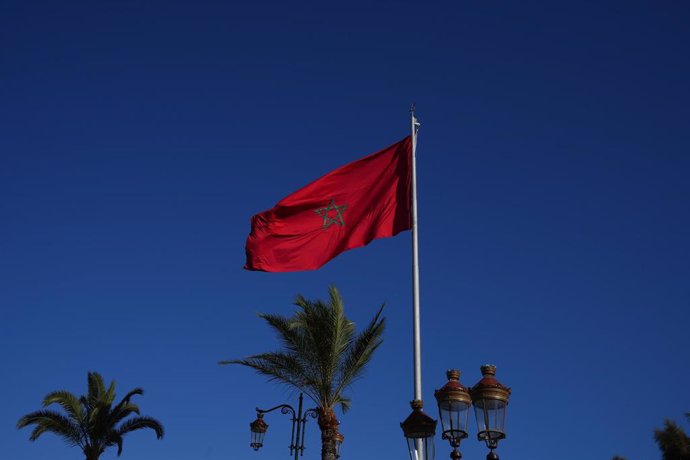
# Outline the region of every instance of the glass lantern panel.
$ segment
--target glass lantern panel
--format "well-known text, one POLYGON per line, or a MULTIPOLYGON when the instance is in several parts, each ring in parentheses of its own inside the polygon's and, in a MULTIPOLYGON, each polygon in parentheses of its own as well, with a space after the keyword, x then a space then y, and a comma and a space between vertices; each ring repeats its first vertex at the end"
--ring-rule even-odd
POLYGON ((254 450, 258 450, 262 447, 265 434, 265 432, 253 432, 252 430, 251 435, 251 441, 250 445, 254 450))
POLYGON ((425 438, 406 438, 408 449, 410 456, 410 460, 434 460, 435 456, 434 436, 425 438))
POLYGON ((482 439, 500 439, 504 437, 505 429, 506 404, 504 401, 489 399, 483 399, 485 400, 473 401, 478 430, 478 436, 482 439))
POLYGON ((467 436, 467 428, 469 412, 469 404, 464 402, 456 401, 445 401, 438 405, 442 424, 443 433, 450 438, 449 441, 458 443, 467 436))
POLYGON ((505 434, 505 425, 506 411, 507 405, 502 403, 496 410, 492 411, 493 420, 492 422, 493 426, 493 430, 502 433, 500 434, 505 434))

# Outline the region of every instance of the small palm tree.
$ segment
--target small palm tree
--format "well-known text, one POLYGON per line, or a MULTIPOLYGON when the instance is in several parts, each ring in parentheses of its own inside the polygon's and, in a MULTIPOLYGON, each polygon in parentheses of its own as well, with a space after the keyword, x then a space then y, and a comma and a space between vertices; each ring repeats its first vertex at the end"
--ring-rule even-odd
POLYGON ((51 432, 63 438, 69 445, 81 448, 87 460, 97 460, 107 447, 117 446, 117 456, 121 455, 124 435, 133 431, 146 428, 153 429, 158 439, 162 438, 164 434, 163 426, 155 419, 139 415, 139 407, 130 401, 133 396, 143 394, 142 388, 136 388, 127 393, 123 399, 113 407, 115 396, 115 381, 106 389, 102 376, 92 371, 88 375, 88 395, 77 398, 73 393, 62 390, 50 393, 43 400, 43 408, 56 404, 60 405, 66 414, 46 409, 27 414, 18 421, 16 428, 20 429, 30 425, 35 425, 29 440, 34 441, 46 432, 51 432), (137 416, 126 419, 133 414, 137 416))
MULTIPOLYGON (((664 423, 664 430, 654 430, 654 437, 657 444, 662 452, 662 460, 690 460, 690 439, 683 429, 673 421, 667 419, 664 423)), ((690 420, 690 413, 685 413, 686 417, 690 420)))
POLYGON ((310 397, 317 405, 319 415, 318 422, 321 431, 322 445, 322 460, 336 460, 335 444, 338 422, 335 413, 336 406, 340 406, 344 413, 350 407, 350 400, 344 393, 361 375, 381 342, 386 319, 381 317, 383 305, 364 330, 355 336, 355 324, 345 317, 343 301, 336 287, 330 286, 328 301, 310 301, 299 295, 294 303, 298 308, 293 317, 264 314, 260 315, 277 334, 283 345, 282 350, 254 355, 241 360, 221 361, 220 364, 238 364, 249 367, 273 381, 277 381, 299 390, 310 397))

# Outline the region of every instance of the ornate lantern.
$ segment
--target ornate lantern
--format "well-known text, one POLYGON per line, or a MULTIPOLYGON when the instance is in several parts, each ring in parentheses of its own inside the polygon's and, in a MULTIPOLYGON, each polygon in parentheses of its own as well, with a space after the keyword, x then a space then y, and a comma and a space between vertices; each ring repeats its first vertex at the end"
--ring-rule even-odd
POLYGON ((408 445, 408 449, 410 456, 410 460, 434 460, 435 456, 434 438, 437 422, 423 412, 422 408, 424 403, 420 400, 411 401, 412 413, 400 424, 408 445))
POLYGON ((268 425, 263 419, 263 413, 257 413, 257 419, 250 423, 251 436, 251 440, 250 447, 257 451, 261 448, 263 444, 263 440, 268 427, 268 425))
POLYGON ((340 432, 337 432, 335 435, 336 459, 340 457, 340 452, 342 444, 344 441, 344 437, 340 432))
POLYGON ((459 448, 461 440, 467 438, 468 434, 468 418, 470 410, 471 400, 469 390, 459 382, 460 375, 460 371, 456 369, 452 369, 447 371, 448 382, 440 389, 435 391, 434 395, 438 404, 439 414, 442 425, 442 439, 448 440, 451 446, 455 448, 459 448))
POLYGON ((511 391, 511 389, 503 385, 495 378, 496 366, 492 365, 483 365, 481 369, 483 377, 470 391, 478 428, 478 440, 486 442, 487 447, 492 450, 487 458, 498 458, 493 451, 498 445, 498 441, 506 437, 505 430, 506 410, 511 391))

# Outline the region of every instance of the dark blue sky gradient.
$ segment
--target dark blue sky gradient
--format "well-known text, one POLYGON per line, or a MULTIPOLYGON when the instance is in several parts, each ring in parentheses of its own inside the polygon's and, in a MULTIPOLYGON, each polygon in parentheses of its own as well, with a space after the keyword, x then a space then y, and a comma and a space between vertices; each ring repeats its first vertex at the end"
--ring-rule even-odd
MULTIPOLYGON (((680 421, 689 408, 690 234, 690 65, 688 59, 690 8, 686 2, 327 2, 39 2, 7 0, 0 5, 0 358, 2 362, 0 436, 3 460, 75 459, 81 455, 50 434, 30 445, 29 430, 14 429, 20 415, 39 408, 43 395, 57 388, 83 393, 89 369, 116 380, 122 393, 138 385, 147 391, 139 401, 144 413, 160 418, 168 432, 163 442, 145 431, 126 438, 123 459, 287 459, 288 417, 272 414, 265 448, 257 454, 249 449, 248 425, 256 405, 271 406, 296 396, 242 368, 220 367, 215 362, 272 349, 277 343, 255 313, 290 313, 293 296, 324 297, 330 282, 339 286, 351 317, 362 325, 386 301, 387 337, 364 379, 352 388, 353 409, 342 417, 343 459, 403 459, 407 456, 399 424, 407 415, 412 394, 410 232, 343 254, 318 271, 286 274, 251 273, 242 270, 250 217, 323 173, 391 144, 409 133, 409 103, 416 102, 421 123, 418 155, 424 393, 427 411, 436 417, 432 390, 444 384, 446 368, 460 367, 464 384, 477 382, 481 363, 496 363, 500 380, 513 387, 506 441, 498 448, 503 459, 661 458, 651 435, 667 416, 680 421)), ((309 423, 305 460, 320 458, 316 423, 309 423)), ((464 459, 485 458, 473 429, 463 446, 464 459)), ((449 448, 437 437, 437 459, 447 458, 449 448)))

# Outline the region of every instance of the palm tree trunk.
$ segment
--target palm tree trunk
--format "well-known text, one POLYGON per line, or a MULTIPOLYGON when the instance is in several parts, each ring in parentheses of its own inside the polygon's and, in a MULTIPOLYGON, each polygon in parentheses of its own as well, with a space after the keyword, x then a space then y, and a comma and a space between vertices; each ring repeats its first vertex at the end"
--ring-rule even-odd
POLYGON ((321 431, 322 451, 322 460, 335 460, 338 458, 336 454, 336 438, 335 436, 338 431, 338 427, 339 423, 332 409, 327 408, 319 411, 318 423, 321 431))
POLYGON ((101 453, 98 448, 95 448, 91 446, 87 446, 85 447, 84 447, 83 451, 85 455, 85 460, 99 460, 100 454, 101 453))

